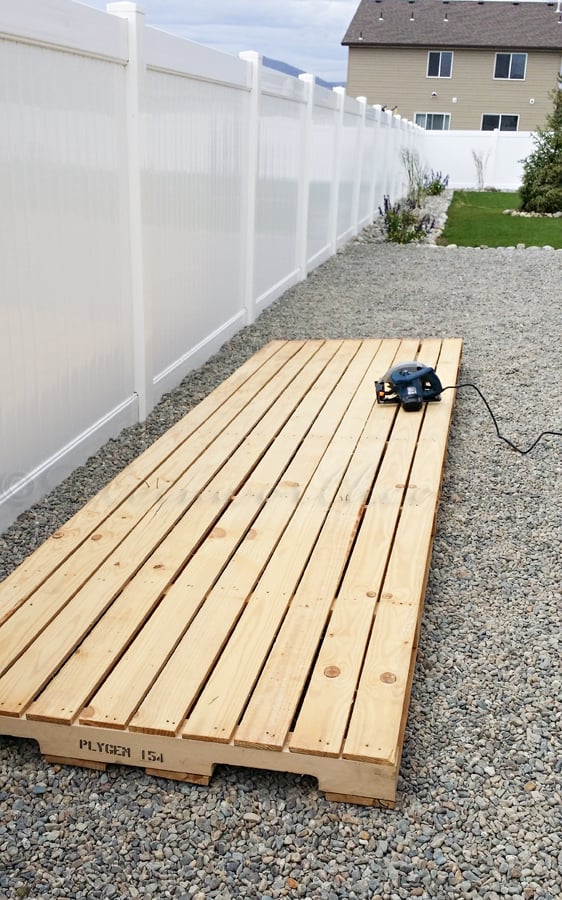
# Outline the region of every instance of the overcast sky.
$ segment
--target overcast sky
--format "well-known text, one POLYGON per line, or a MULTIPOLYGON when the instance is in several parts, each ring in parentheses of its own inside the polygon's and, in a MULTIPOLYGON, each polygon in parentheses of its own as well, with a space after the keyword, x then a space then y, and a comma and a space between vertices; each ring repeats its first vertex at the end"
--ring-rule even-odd
MULTIPOLYGON (((234 55, 243 50, 254 50, 264 55, 290 64, 304 71, 312 73, 328 81, 345 82, 347 75, 347 48, 341 47, 341 42, 360 0, 139 0, 139 5, 145 9, 147 24, 234 55)), ((105 0, 81 0, 89 5, 105 9, 105 0)))
MULTIPOLYGON (((138 0, 145 11, 147 24, 234 55, 243 50, 254 50, 266 56, 283 61, 329 81, 345 82, 347 70, 347 49, 341 46, 341 41, 360 0, 138 0)), ((80 0, 89 5, 105 9, 105 0, 80 0)))

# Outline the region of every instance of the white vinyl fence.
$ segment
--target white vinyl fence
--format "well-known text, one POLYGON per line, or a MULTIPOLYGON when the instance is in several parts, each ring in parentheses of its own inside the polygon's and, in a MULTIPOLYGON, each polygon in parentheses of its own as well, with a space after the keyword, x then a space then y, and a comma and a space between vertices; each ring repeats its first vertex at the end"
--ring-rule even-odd
POLYGON ((502 132, 498 130, 492 132, 453 130, 425 132, 425 155, 434 170, 449 175, 449 187, 462 188, 492 187, 499 190, 512 191, 517 190, 521 183, 523 170, 523 161, 534 148, 533 135, 529 132, 502 132), (477 172, 477 163, 482 175, 482 185, 477 172))
MULTIPOLYGON (((0 249, 2 254, 0 308, 0 531, 125 426, 144 419, 157 400, 292 285, 300 280, 375 217, 385 194, 397 200, 407 188, 400 150, 416 148, 427 163, 427 133, 405 120, 317 84, 313 76, 294 78, 264 67, 257 53, 233 57, 145 26, 143 13, 130 2, 110 3, 106 13, 67 0, 0 0, 0 249)), ((450 171, 452 166, 439 162, 432 167, 450 171)), ((431 135, 431 153, 439 156, 431 135)))

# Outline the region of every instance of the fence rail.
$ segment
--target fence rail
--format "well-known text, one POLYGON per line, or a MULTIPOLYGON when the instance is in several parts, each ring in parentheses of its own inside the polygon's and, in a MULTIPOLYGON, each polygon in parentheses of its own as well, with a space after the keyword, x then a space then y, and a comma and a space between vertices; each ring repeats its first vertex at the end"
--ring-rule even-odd
POLYGON ((0 531, 125 426, 144 419, 157 400, 293 284, 302 279, 374 218, 385 194, 398 199, 407 187, 400 155, 404 147, 439 156, 435 139, 408 121, 317 84, 312 74, 294 78, 265 67, 257 53, 232 57, 146 26, 143 13, 131 2, 110 3, 106 13, 67 0, 0 0, 0 185, 3 200, 0 209, 3 285, 0 297, 0 531))

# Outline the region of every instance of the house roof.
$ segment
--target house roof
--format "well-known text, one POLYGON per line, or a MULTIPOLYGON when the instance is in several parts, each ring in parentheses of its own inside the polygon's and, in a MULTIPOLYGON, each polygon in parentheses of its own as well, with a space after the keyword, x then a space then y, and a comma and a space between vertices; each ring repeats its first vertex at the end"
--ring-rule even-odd
POLYGON ((463 0, 362 0, 342 41, 342 45, 357 46, 477 48, 485 47, 514 50, 562 50, 562 24, 556 2, 508 2, 463 0))

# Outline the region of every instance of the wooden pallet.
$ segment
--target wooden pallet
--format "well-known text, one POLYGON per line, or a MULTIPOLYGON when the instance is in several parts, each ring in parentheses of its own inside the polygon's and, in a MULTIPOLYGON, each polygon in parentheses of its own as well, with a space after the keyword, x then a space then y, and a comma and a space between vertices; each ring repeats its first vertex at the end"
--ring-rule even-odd
POLYGON ((460 339, 425 340, 274 341, 262 349, 109 484, 0 585, 0 733, 35 739, 48 759, 102 768, 109 762, 143 767, 151 773, 206 784, 218 763, 314 775, 329 798, 393 805, 454 392, 416 414, 376 404, 374 383, 393 362, 417 358, 435 367, 444 384, 456 383, 462 345, 460 339))

